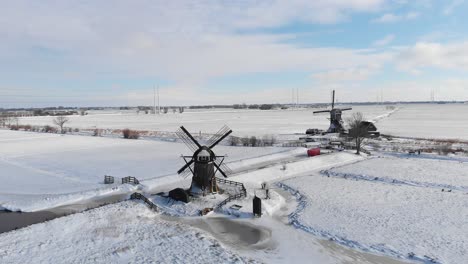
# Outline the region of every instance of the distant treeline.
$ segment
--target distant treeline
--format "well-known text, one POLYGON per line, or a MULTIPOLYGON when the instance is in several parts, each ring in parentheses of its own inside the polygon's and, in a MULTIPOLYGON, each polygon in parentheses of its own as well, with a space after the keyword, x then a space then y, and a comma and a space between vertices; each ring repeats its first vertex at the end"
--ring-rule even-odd
MULTIPOLYGON (((58 106, 60 107, 28 108, 0 108, 0 112, 13 111, 33 111, 40 110, 44 112, 51 111, 58 111, 62 112, 66 110, 69 111, 73 111, 104 110, 144 110, 152 110, 154 106, 122 106, 112 107, 108 106, 92 107, 70 107, 58 106)), ((294 104, 244 104, 214 105, 193 105, 186 108, 191 109, 219 109, 223 108, 244 109, 261 109, 265 110, 272 109, 284 109, 295 106, 294 104)), ((336 103, 336 105, 381 105, 404 104, 459 104, 468 103, 468 101, 386 101, 384 102, 344 102, 336 103)), ((297 106, 304 107, 322 107, 329 106, 329 103, 302 103, 297 106)), ((175 108, 184 107, 186 106, 161 106, 161 109, 166 108, 175 108)))

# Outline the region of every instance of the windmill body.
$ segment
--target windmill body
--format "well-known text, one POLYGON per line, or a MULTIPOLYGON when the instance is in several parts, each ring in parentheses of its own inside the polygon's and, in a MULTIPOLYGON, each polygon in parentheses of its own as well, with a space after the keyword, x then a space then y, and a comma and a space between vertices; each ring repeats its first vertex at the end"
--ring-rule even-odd
POLYGON ((192 194, 198 194, 215 193, 219 191, 215 177, 217 172, 221 173, 225 178, 230 171, 230 169, 223 163, 224 159, 224 156, 218 156, 214 153, 213 148, 229 135, 233 131, 225 126, 208 140, 207 145, 200 145, 198 141, 182 126, 180 128, 176 133, 183 142, 194 152, 192 156, 182 156, 186 163, 178 172, 178 174, 187 175, 192 175, 192 183, 189 192, 192 194))
POLYGON ((215 153, 205 146, 201 146, 203 147, 195 153, 193 159, 195 159, 193 173, 193 177, 191 189, 191 192, 197 192, 198 189, 203 192, 205 190, 209 190, 209 192, 217 192, 218 190, 215 177, 215 168, 214 163, 216 159, 215 153))
POLYGON ((326 113, 324 112, 330 113, 330 125, 327 131, 327 133, 341 133, 345 132, 344 125, 343 126, 344 123, 342 119, 342 115, 343 111, 351 110, 353 108, 335 108, 334 106, 335 96, 335 92, 333 89, 332 105, 332 109, 330 110, 313 111, 314 114, 319 113, 326 113))

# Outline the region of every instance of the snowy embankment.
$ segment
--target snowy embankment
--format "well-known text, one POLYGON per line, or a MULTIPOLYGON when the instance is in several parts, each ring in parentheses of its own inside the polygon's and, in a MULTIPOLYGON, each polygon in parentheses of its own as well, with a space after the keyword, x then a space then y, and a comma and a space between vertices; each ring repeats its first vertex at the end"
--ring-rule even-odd
MULTIPOLYGON (((299 200, 300 209, 290 216, 294 225, 310 233, 334 240, 345 245, 367 251, 386 254, 391 256, 421 261, 447 263, 464 263, 468 252, 468 221, 468 205, 467 194, 459 191, 443 192, 439 189, 429 188, 423 185, 417 187, 398 184, 387 184, 383 182, 363 180, 356 178, 345 178, 327 177, 315 172, 306 176, 283 181, 290 188, 299 200)), ((340 168, 343 174, 346 170, 356 172, 372 172, 373 177, 388 177, 392 176, 410 179, 414 175, 415 180, 436 181, 443 183, 445 179, 452 184, 464 183, 458 179, 452 180, 450 176, 444 177, 444 170, 453 173, 460 169, 453 162, 441 161, 437 165, 438 175, 431 172, 434 167, 419 159, 411 160, 412 166, 406 160, 387 160, 390 167, 386 168, 377 158, 347 165, 340 168), (410 173, 406 174, 406 169, 410 169, 410 173), (424 175, 428 175, 428 179, 424 179, 424 175)))
POLYGON ((0 234, 0 263, 127 263, 131 262, 142 263, 186 263, 187 261, 201 263, 235 263, 256 262, 251 259, 246 259, 225 248, 211 236, 187 225, 161 219, 159 215, 147 209, 145 205, 133 202, 124 202, 65 217, 58 218, 51 221, 27 227, 17 231, 0 234))
POLYGON ((388 111, 388 112, 378 116, 374 117, 368 121, 375 123, 378 123, 379 121, 389 117, 401 108, 397 107, 392 110, 388 111))
POLYGON ((259 185, 263 182, 272 182, 308 174, 312 171, 317 171, 322 169, 345 164, 355 161, 365 159, 361 156, 358 156, 349 152, 341 152, 339 153, 335 153, 317 156, 290 163, 279 164, 263 169, 248 172, 232 177, 233 180, 242 182, 246 184, 254 184, 259 185))

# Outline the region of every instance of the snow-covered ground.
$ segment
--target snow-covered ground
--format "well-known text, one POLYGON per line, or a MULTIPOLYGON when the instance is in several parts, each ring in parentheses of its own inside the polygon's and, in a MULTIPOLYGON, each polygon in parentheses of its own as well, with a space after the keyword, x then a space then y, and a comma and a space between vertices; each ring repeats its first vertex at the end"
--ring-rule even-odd
MULTIPOLYGON (((183 154, 191 154, 189 150, 184 144, 159 141, 135 140, 82 136, 76 136, 0 130, 0 182, 0 206, 12 210, 34 211, 63 204, 69 201, 76 201, 102 195, 118 194, 135 190, 133 186, 115 184, 111 186, 103 184, 104 175, 111 175, 117 177, 116 182, 120 181, 120 177, 133 176, 140 180, 153 179, 152 185, 180 181, 181 177, 177 176, 176 171, 185 163, 178 155, 183 154)), ((218 146, 214 148, 219 155, 229 154, 225 162, 233 162, 233 169, 241 169, 245 159, 257 157, 257 162, 261 162, 265 159, 282 159, 287 148, 264 147, 260 148, 246 148, 238 147, 218 146), (268 156, 278 152, 276 156, 268 156)), ((254 165, 255 161, 245 164, 246 167, 254 165)))
POLYGON ((366 160, 355 164, 338 167, 333 169, 324 171, 325 175, 330 176, 361 180, 380 181, 390 184, 401 185, 406 185, 441 189, 458 190, 468 192, 468 160, 465 162, 447 159, 442 160, 435 157, 428 159, 423 159, 418 156, 408 156, 408 158, 386 157, 380 157, 366 160))
MULTIPOLYGON (((176 220, 151 211, 139 202, 124 202, 61 218, 0 235, 0 263, 24 262, 26 257, 45 264, 59 258, 72 263, 184 262, 188 259, 198 262, 220 262, 224 263, 258 261, 270 263, 299 262, 340 263, 392 263, 391 259, 362 253, 367 252, 422 262, 463 263, 468 253, 468 193, 468 163, 462 158, 447 157, 440 159, 434 154, 428 160, 424 155, 411 157, 387 153, 381 157, 358 156, 347 151, 306 158, 304 148, 261 147, 263 148, 216 146, 216 154, 228 154, 226 161, 234 172, 230 180, 243 182, 247 188, 248 198, 229 202, 221 211, 202 218, 194 217, 204 202, 186 205, 155 196, 150 197, 169 215, 177 215, 176 220), (275 187, 277 182, 293 196, 289 196, 279 187, 272 188, 269 200, 263 200, 263 218, 252 220, 252 196, 264 194, 259 188, 263 181, 275 187), (227 234, 241 225, 256 234, 269 234, 261 243, 253 242, 256 237, 227 234), (212 218, 227 215, 241 219, 236 224, 228 225, 222 220, 212 218), (240 210, 229 209, 232 204, 242 205, 240 210)), ((116 195, 127 195, 137 190, 148 195, 178 187, 188 187, 191 179, 178 177, 175 173, 184 163, 179 154, 191 154, 186 146, 179 143, 155 140, 127 140, 119 138, 51 134, 0 130, 0 209, 34 211, 116 195), (103 185, 104 174, 119 177, 134 176, 141 181, 140 185, 103 185)), ((324 128, 328 126, 327 115, 312 115, 313 109, 305 110, 268 111, 250 110, 197 111, 157 116, 131 113, 91 113, 86 116, 72 116, 68 126, 82 128, 135 129, 174 132, 182 124, 191 132, 215 133, 223 123, 229 125, 236 135, 286 135, 296 137, 310 127, 324 128)), ((466 138, 468 120, 453 113, 468 110, 465 105, 404 105, 393 111, 381 106, 355 106, 352 111, 362 111, 367 118, 375 121, 382 132, 400 136, 438 138, 466 138), (456 123, 454 117, 463 121, 456 123)), ((52 125, 52 117, 21 118, 20 124, 52 125)), ((210 207, 225 198, 225 194, 212 198, 210 207)))
POLYGON ((165 217, 148 209, 145 205, 132 201, 111 205, 34 225, 12 232, 0 234, 0 263, 83 263, 305 263, 368 263, 398 264, 399 262, 383 257, 350 250, 319 239, 280 222, 272 218, 233 220, 217 217, 179 218, 165 217))
POLYGON ((125 202, 57 219, 0 235, 0 263, 9 263, 188 263, 246 263, 254 260, 242 257, 225 248, 216 240, 208 234, 186 225, 161 219, 159 215, 147 209, 145 205, 132 202, 125 202))
POLYGON ((468 140, 468 115, 462 113, 468 113, 468 104, 419 104, 415 105, 401 105, 399 110, 386 118, 380 120, 377 124, 378 129, 383 133, 399 136, 426 138, 459 139, 468 140))
MULTIPOLYGON (((159 115, 147 115, 129 111, 90 111, 90 115, 82 116, 70 116, 70 122, 66 126, 76 128, 87 128, 117 129, 130 128, 140 130, 144 130, 168 132, 174 132, 182 125, 186 126, 191 132, 214 133, 225 123, 233 129, 236 136, 255 136, 303 133, 309 128, 319 128, 324 129, 328 128, 329 123, 327 114, 313 114, 314 109, 263 110, 237 110, 231 109, 211 110, 188 110, 182 114, 175 114, 171 113, 159 115)), ((468 116, 459 114, 468 112, 468 104, 406 104, 396 106, 395 110, 387 109, 385 105, 353 106, 353 111, 344 111, 343 116, 344 120, 354 112, 362 112, 366 119, 374 121, 380 132, 396 136, 427 138, 454 139, 468 140, 468 116)), ((43 117, 26 117, 20 118, 20 124, 41 125, 53 125, 53 117, 45 116, 43 117)))
POLYGON ((459 187, 466 186, 468 179, 466 172, 467 164, 456 161, 444 161, 417 159, 402 159, 385 158, 381 159, 371 159, 332 169, 330 175, 340 177, 327 177, 326 173, 312 173, 308 175, 284 181, 287 186, 300 192, 296 194, 302 203, 302 207, 291 217, 297 227, 313 234, 334 240, 345 245, 367 251, 384 253, 389 255, 411 259, 444 263, 464 263, 468 254, 468 203, 466 191, 454 190, 450 192, 442 192, 441 188, 434 188, 427 183, 454 185, 459 187), (420 183, 414 186, 391 181, 380 181, 385 178, 420 183), (370 177, 357 177, 365 175, 370 177))
MULTIPOLYGON (((84 116, 70 116, 70 122, 66 124, 67 127, 86 128, 92 128, 119 129, 128 128, 140 130, 164 131, 175 132, 182 124, 191 132, 216 133, 224 123, 234 131, 232 135, 241 136, 260 136, 274 134, 284 134, 303 133, 309 128, 318 128, 327 129, 329 125, 329 114, 312 114, 315 109, 279 110, 241 110, 227 109, 225 110, 217 110, 187 111, 182 114, 175 114, 171 113, 158 115, 149 115, 124 112, 125 113, 103 114, 95 113, 84 116)), ((371 119, 383 115, 389 111, 383 106, 355 106, 352 111, 344 111, 344 118, 357 111, 363 112, 367 119, 371 119)), ((20 124, 41 125, 53 125, 53 117, 45 116, 43 117, 25 117, 20 119, 20 124)))

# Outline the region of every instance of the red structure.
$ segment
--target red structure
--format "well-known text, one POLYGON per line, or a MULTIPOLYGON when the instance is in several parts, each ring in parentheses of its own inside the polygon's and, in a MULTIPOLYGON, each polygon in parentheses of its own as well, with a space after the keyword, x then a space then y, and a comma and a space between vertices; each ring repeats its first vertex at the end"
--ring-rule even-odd
POLYGON ((320 148, 311 148, 313 149, 309 149, 308 148, 307 153, 309 157, 320 155, 320 148))

